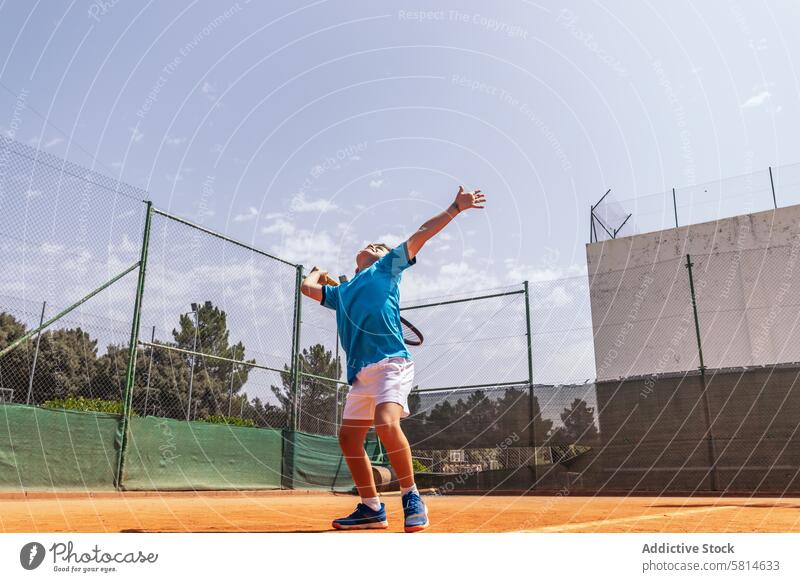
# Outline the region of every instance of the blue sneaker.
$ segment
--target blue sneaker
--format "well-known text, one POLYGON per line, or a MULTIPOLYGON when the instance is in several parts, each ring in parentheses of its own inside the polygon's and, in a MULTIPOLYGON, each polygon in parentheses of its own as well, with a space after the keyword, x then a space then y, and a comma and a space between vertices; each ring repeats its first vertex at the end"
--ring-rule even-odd
POLYGON ((414 492, 410 492, 402 497, 402 501, 405 519, 404 524, 405 533, 411 533, 423 530, 427 528, 429 524, 427 507, 422 500, 419 494, 414 492))
POLYGON ((332 523, 332 528, 340 530, 379 529, 384 529, 388 527, 388 523, 384 505, 382 502, 379 511, 375 511, 366 505, 359 503, 355 511, 348 516, 334 520, 332 523))

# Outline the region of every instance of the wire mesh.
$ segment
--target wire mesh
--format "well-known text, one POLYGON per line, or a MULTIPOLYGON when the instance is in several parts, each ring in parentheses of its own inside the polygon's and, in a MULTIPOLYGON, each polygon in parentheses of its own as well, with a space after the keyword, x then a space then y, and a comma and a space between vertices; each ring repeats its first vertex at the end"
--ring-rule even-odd
POLYGON ((594 208, 593 213, 597 221, 606 225, 608 231, 597 224, 592 232, 592 241, 600 241, 621 236, 657 231, 672 227, 718 220, 722 218, 768 210, 777 206, 782 207, 800 202, 800 164, 792 164, 759 170, 741 175, 695 185, 680 187, 662 192, 630 198, 618 199, 610 195, 594 208), (621 225, 629 213, 633 215, 619 232, 614 232, 615 228, 621 225))
POLYGON ((525 488, 537 487, 534 476, 539 473, 545 480, 550 472, 562 470, 562 464, 567 463, 598 448, 601 444, 595 385, 519 385, 515 386, 423 391, 414 391, 409 401, 412 414, 404 422, 404 428, 422 472, 454 474, 512 470, 521 467, 533 467, 537 471, 527 474, 529 480, 525 488))
POLYGON ((345 379, 345 355, 341 348, 337 332, 335 311, 322 306, 317 302, 304 299, 301 307, 300 349, 298 361, 298 429, 305 432, 327 435, 336 435, 341 424, 341 416, 348 388, 345 379))
POLYGON ((258 421, 259 426, 286 426, 291 410, 291 378, 296 288, 296 267, 258 251, 156 210, 152 222, 139 342, 146 348, 138 360, 133 402, 135 408, 143 406, 149 392, 155 395, 161 416, 197 420, 238 412, 258 421))
MULTIPOLYGON (((651 374, 659 374, 697 369, 699 364, 691 295, 685 257, 603 272, 589 273, 589 284, 591 291, 596 377, 599 381, 651 374)), ((701 291, 705 285, 701 282, 699 286, 701 291)))
POLYGON ((586 275, 553 280, 529 282, 529 296, 531 320, 531 340, 533 368, 533 383, 538 384, 558 384, 583 383, 595 377, 595 367, 591 310, 588 282, 586 275))
POLYGON ((714 369, 748 366, 760 366, 794 362, 800 362, 800 346, 795 340, 800 324, 800 303, 797 299, 800 282, 800 237, 795 236, 794 243, 756 249, 752 249, 693 256, 695 277, 703 284, 703 291, 697 297, 698 315, 705 366, 714 369))
MULTIPOLYGON (((138 260, 145 208, 142 202, 146 192, 0 136, 0 258, 4 266, 0 278, 0 324, 0 349, 58 314, 133 266, 138 260)), ((35 335, 0 360, 0 386, 6 395, 6 402, 37 404, 77 397, 119 401, 122 393, 113 370, 115 347, 128 340, 136 281, 135 273, 129 273, 47 327, 39 336, 35 335)))
POLYGON ((467 293, 407 302, 401 305, 401 314, 421 331, 425 339, 421 346, 409 348, 415 363, 415 383, 422 389, 528 382, 528 339, 526 321, 524 289, 518 286, 475 293, 467 293))

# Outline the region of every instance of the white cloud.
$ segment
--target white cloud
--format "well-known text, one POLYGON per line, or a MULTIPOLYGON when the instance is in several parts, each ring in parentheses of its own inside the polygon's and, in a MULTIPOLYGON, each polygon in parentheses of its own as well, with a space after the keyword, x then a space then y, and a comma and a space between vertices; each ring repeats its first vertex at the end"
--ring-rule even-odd
POLYGON ((31 199, 38 198, 42 195, 41 191, 29 189, 30 190, 27 190, 25 194, 26 198, 31 199))
POLYGON ((171 137, 167 137, 164 141, 165 145, 172 146, 177 146, 182 144, 186 142, 188 138, 184 137, 173 136, 171 137))
POLYGON ((771 97, 771 93, 767 89, 752 96, 744 102, 741 106, 741 108, 751 108, 759 106, 763 104, 771 97))
POLYGON ((246 222, 250 221, 254 219, 258 216, 258 211, 254 206, 250 206, 245 212, 238 214, 233 217, 233 222, 246 222))
POLYGON ((56 137, 49 140, 44 144, 44 149, 48 149, 57 145, 63 142, 63 138, 59 137, 56 137))
POLYGON ((138 127, 130 127, 129 130, 130 131, 132 136, 131 138, 134 143, 138 143, 139 142, 143 139, 144 135, 139 129, 138 127))
POLYGON ((381 188, 382 184, 383 186, 384 180, 382 179, 374 179, 369 182, 369 184, 370 188, 377 189, 381 188))
POLYGON ((316 212, 325 213, 336 209, 337 205, 329 200, 321 199, 311 200, 306 198, 304 192, 298 192, 292 199, 290 205, 290 210, 293 212, 316 212))
POLYGON ((207 81, 204 81, 201 90, 203 93, 210 94, 215 92, 215 85, 207 81))
POLYGON ((582 277, 586 275, 586 266, 575 264, 571 265, 565 269, 561 267, 553 266, 538 267, 521 263, 516 259, 506 259, 503 261, 505 269, 505 277, 508 283, 513 284, 519 283, 526 280, 532 283, 548 281, 573 277, 578 278, 582 277))
POLYGON ((293 234, 295 232, 295 228, 293 224, 282 218, 278 218, 271 224, 262 228, 261 231, 264 234, 273 234, 277 233, 286 236, 293 234))
POLYGON ((281 243, 273 246, 271 250, 275 255, 296 263, 307 265, 317 265, 332 272, 336 272, 340 251, 339 243, 328 233, 324 231, 317 232, 303 231, 298 231, 289 236, 285 237, 281 243))
POLYGON ((497 287, 502 284, 497 278, 486 271, 464 261, 454 263, 448 263, 441 265, 437 273, 432 276, 428 275, 423 275, 411 268, 405 273, 402 289, 402 296, 404 301, 422 298, 428 298, 497 287))
POLYGON ((386 244, 391 247, 395 247, 401 243, 406 239, 400 235, 388 233, 386 234, 382 234, 375 238, 374 240, 364 241, 364 246, 370 243, 375 242, 381 242, 386 244))
POLYGON ((54 244, 45 242, 40 247, 40 249, 43 254, 50 255, 58 254, 65 250, 63 245, 54 244))

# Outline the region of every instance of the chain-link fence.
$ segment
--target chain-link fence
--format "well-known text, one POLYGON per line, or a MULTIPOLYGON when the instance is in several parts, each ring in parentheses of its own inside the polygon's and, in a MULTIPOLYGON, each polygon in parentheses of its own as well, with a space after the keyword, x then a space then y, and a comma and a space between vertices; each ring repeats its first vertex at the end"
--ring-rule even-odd
POLYGON ((653 232, 674 227, 718 220, 722 218, 751 213, 800 203, 800 164, 791 164, 760 170, 737 176, 690 186, 674 188, 658 193, 630 198, 619 198, 610 190, 591 208, 590 243, 640 233, 653 232))
POLYGON ((338 337, 335 311, 322 306, 317 302, 304 299, 301 308, 301 322, 299 331, 298 378, 298 397, 297 430, 326 435, 336 435, 341 425, 342 413, 348 388, 346 380, 345 357, 338 337))
POLYGON ((138 413, 149 413, 169 418, 199 420, 224 416, 235 416, 253 421, 258 426, 287 427, 291 415, 293 354, 295 331, 294 311, 297 293, 296 266, 266 254, 257 249, 155 209, 150 229, 139 341, 141 347, 133 395, 133 409, 138 413))
MULTIPOLYGON (((99 484, 112 474, 116 486, 155 487, 234 487, 245 465, 248 484, 330 483, 344 488, 336 440, 347 390, 334 312, 300 297, 301 267, 141 202, 146 193, 0 137, 0 250, 5 268, 0 276, 0 403, 9 425, 25 431, 41 409, 101 411, 106 417, 46 419, 52 429, 40 474, 48 479, 47 451, 79 431, 87 443, 109 443, 84 452, 72 441, 76 467, 94 455, 104 460, 85 468, 99 484), (242 434, 235 425, 264 429, 242 434)), ((793 490, 800 486, 800 412, 797 284, 800 238, 788 228, 763 234, 754 226, 755 238, 767 240, 759 249, 745 249, 729 236, 709 254, 658 253, 657 257, 628 256, 617 268, 592 269, 587 275, 402 303, 401 313, 425 335, 423 345, 411 348, 416 370, 410 417, 403 422, 421 473, 435 486, 457 483, 459 489, 542 490, 580 487, 591 490, 793 490)), ((791 167, 773 170, 775 184, 793 185, 791 167)))
POLYGON ((139 248, 145 212, 145 192, 0 136, 0 206, 2 213, 0 244, 3 268, 0 274, 0 292, 3 307, 0 316, 3 355, 0 359, 0 397, 3 402, 55 406, 68 399, 100 399, 121 401, 124 388, 114 355, 116 346, 129 341, 139 248))

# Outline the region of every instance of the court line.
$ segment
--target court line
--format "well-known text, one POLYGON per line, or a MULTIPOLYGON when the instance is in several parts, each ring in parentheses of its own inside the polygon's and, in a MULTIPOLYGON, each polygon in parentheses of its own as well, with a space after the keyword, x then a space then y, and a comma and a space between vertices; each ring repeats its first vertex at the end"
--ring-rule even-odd
POLYGON ((641 515, 622 518, 606 519, 577 523, 569 523, 558 525, 546 526, 538 528, 517 531, 516 533, 553 532, 560 532, 593 527, 598 527, 606 525, 613 525, 632 522, 662 519, 677 516, 734 509, 739 509, 743 507, 738 505, 720 505, 706 508, 698 508, 662 513, 654 515, 641 515))

